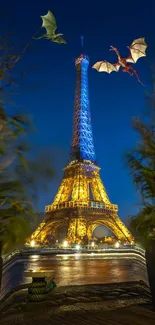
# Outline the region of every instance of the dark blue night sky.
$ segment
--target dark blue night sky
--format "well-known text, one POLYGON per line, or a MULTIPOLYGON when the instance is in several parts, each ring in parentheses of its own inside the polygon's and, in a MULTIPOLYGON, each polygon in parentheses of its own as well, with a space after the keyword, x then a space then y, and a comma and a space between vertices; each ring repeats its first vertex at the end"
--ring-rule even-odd
POLYGON ((91 2, 87 0, 83 1, 68 0, 42 1, 9 0, 0 5, 0 16, 2 23, 2 30, 5 26, 13 32, 20 49, 25 45, 41 25, 40 15, 45 15, 50 9, 56 17, 59 32, 63 32, 64 36, 68 43, 67 45, 58 45, 44 40, 32 41, 29 49, 20 63, 20 68, 30 71, 26 77, 23 85, 24 93, 17 96, 16 101, 19 108, 32 115, 37 131, 31 136, 31 140, 37 148, 46 147, 53 155, 58 174, 51 185, 51 192, 47 194, 41 193, 38 209, 43 210, 45 205, 51 204, 62 177, 61 169, 67 164, 71 139, 76 73, 74 61, 81 51, 80 44, 80 35, 84 34, 84 52, 90 57, 89 78, 89 89, 92 123, 97 160, 101 170, 101 176, 112 203, 119 204, 119 215, 123 218, 136 212, 138 207, 138 200, 128 172, 124 165, 123 154, 136 143, 136 136, 131 127, 131 117, 139 115, 145 106, 145 91, 149 88, 150 78, 150 67, 154 62, 155 46, 154 42, 155 38, 155 0, 137 0, 133 2, 96 0, 91 2), (124 57, 129 56, 127 47, 135 38, 145 37, 148 45, 147 58, 140 59, 135 67, 141 80, 146 86, 145 88, 137 82, 136 78, 122 72, 109 74, 99 73, 90 67, 97 61, 104 60, 115 62, 116 57, 114 53, 109 52, 110 45, 116 46, 124 57))

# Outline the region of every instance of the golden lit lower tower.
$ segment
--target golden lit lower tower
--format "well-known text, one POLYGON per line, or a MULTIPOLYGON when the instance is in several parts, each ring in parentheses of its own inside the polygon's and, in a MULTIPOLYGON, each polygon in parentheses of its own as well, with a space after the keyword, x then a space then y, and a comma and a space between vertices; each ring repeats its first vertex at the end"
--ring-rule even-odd
POLYGON ((130 242, 134 239, 118 216, 118 205, 111 204, 99 174, 100 169, 97 165, 96 160, 93 139, 89 106, 88 87, 88 75, 87 75, 89 60, 86 55, 81 54, 75 61, 77 73, 77 78, 73 127, 70 161, 68 165, 64 169, 64 175, 62 181, 52 204, 45 207, 46 216, 45 220, 40 225, 32 235, 31 238, 40 243, 47 242, 49 236, 56 237, 57 230, 66 224, 68 230, 67 235, 68 242, 79 243, 84 238, 91 240, 94 229, 99 225, 104 225, 112 231, 119 240, 130 242))

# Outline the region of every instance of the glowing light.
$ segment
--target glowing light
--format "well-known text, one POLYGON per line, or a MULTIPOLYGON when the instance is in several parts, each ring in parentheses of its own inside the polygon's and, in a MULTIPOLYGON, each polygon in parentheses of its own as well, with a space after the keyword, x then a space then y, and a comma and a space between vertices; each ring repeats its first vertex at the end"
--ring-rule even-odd
POLYGON ((77 251, 78 250, 81 248, 80 245, 77 244, 76 247, 77 251))
POLYGON ((65 248, 69 247, 68 246, 68 242, 66 241, 64 241, 63 246, 65 248))
MULTIPOLYGON (((80 256, 78 257, 85 257, 85 256, 89 257, 93 255, 95 256, 93 257, 103 256, 105 258, 111 259, 115 258, 115 256, 121 259, 125 259, 130 258, 140 259, 145 263, 146 261, 144 256, 140 255, 138 251, 135 249, 128 249, 130 250, 122 249, 117 249, 117 253, 115 249, 110 249, 110 250, 114 251, 109 253, 107 249, 106 248, 104 253, 83 253, 81 256, 78 252, 78 254, 70 254, 65 255, 66 258, 67 257, 72 259, 72 258, 77 256, 78 255, 80 256)), ((60 257, 64 258, 64 256, 60 254, 55 256, 60 257)), ((144 252, 143 253, 144 255, 144 252)))
POLYGON ((40 258, 40 255, 33 255, 28 258, 32 259, 37 260, 40 258))
POLYGON ((93 243, 92 241, 91 246, 94 247, 95 245, 94 241, 93 243))
POLYGON ((119 248, 120 247, 120 243, 118 242, 115 243, 115 248, 119 248))
POLYGON ((36 246, 35 245, 35 241, 33 240, 31 240, 30 245, 32 247, 36 246))

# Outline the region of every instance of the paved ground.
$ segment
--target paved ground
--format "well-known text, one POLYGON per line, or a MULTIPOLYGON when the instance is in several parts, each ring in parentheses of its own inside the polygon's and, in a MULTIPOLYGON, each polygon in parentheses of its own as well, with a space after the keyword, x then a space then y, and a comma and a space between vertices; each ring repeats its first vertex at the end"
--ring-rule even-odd
POLYGON ((11 298, 1 307, 0 324, 3 325, 42 325, 46 324, 59 325, 72 325, 76 324, 81 325, 95 324, 110 325, 134 325, 155 324, 155 314, 151 309, 150 293, 148 287, 142 282, 127 283, 100 285, 87 285, 83 286, 61 287, 55 288, 48 296, 46 302, 36 303, 30 303, 26 302, 26 292, 16 294, 11 298))

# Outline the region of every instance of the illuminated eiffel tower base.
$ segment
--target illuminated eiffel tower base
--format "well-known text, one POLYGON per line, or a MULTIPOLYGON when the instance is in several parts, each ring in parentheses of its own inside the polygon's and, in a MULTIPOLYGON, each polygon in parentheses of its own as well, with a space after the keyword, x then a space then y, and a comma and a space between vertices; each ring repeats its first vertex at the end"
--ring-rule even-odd
POLYGON ((80 55, 75 61, 77 72, 77 80, 75 100, 75 105, 72 142, 71 149, 70 162, 64 169, 64 175, 60 186, 52 204, 45 207, 46 216, 44 221, 39 226, 28 241, 33 240, 37 243, 47 243, 50 237, 57 239, 57 230, 64 226, 67 226, 67 240, 71 243, 79 243, 85 238, 92 240, 93 232, 98 225, 103 225, 110 229, 117 238, 121 241, 130 243, 134 240, 127 228, 123 223, 118 216, 118 206, 114 204, 111 204, 99 174, 100 168, 97 166, 92 133, 88 93, 88 78, 87 73, 89 61, 88 57, 84 55, 80 55))

